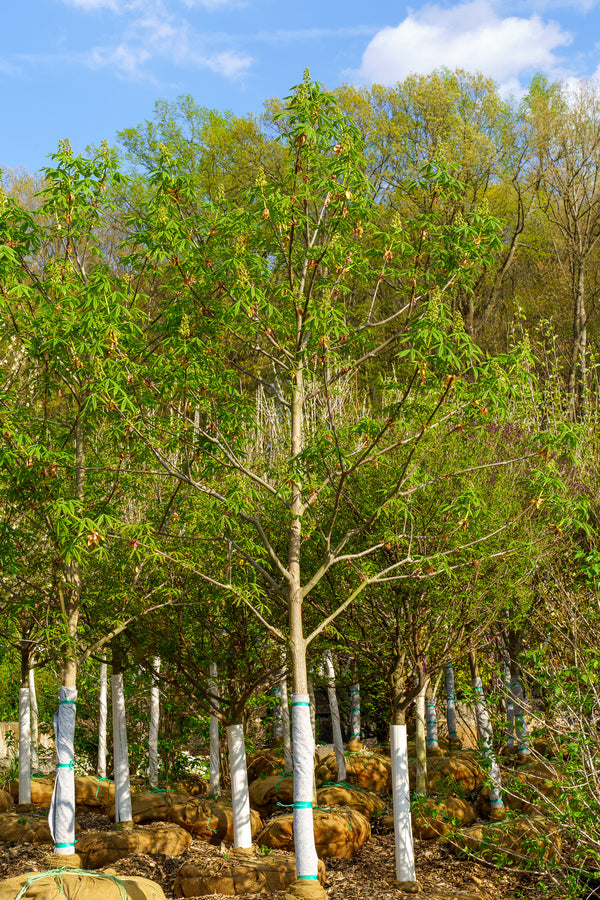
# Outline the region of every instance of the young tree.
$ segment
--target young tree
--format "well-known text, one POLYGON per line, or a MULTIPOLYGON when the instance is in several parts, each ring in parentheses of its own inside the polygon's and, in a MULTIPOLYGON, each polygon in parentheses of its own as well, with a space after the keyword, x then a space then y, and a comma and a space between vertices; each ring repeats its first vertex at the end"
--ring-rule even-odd
POLYGON ((463 190, 441 155, 427 162, 413 190, 430 199, 404 227, 397 219, 385 225, 367 177, 359 132, 327 93, 307 77, 288 99, 282 117, 287 164, 281 177, 270 179, 259 169, 254 187, 242 198, 202 203, 194 187, 165 156, 152 178, 154 192, 145 214, 132 223, 136 251, 128 261, 134 272, 154 271, 172 298, 140 343, 116 359, 113 378, 123 377, 114 399, 132 432, 149 448, 164 470, 202 500, 204 529, 212 543, 213 567, 198 576, 249 608, 277 640, 287 642, 292 675, 295 784, 294 817, 299 882, 317 878, 312 829, 312 735, 309 716, 307 649, 313 641, 369 587, 447 568, 449 555, 485 541, 485 535, 444 549, 420 541, 413 498, 445 478, 427 466, 430 453, 466 430, 480 430, 489 409, 510 389, 500 366, 482 359, 448 310, 449 297, 458 285, 467 290, 496 245, 496 222, 483 212, 450 220, 439 211, 463 190), (337 604, 321 616, 319 599, 329 582, 337 584, 337 604), (255 409, 261 396, 272 414, 260 420, 255 409), (363 491, 367 472, 377 473, 371 492, 363 491), (395 550, 392 561, 383 553, 387 545, 395 550), (285 609, 288 627, 277 621, 285 609))

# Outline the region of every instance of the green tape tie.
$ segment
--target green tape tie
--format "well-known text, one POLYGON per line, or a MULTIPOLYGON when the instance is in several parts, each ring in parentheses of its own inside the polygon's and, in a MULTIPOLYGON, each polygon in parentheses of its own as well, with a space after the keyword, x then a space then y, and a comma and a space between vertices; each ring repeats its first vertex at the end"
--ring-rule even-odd
POLYGON ((77 842, 78 841, 73 841, 75 842, 56 843, 54 846, 57 848, 61 848, 74 847, 77 842))
POLYGON ((101 782, 104 781, 110 782, 110 779, 106 777, 98 777, 98 783, 96 793, 96 798, 98 797, 100 788, 101 782))
POLYGON ((63 768, 67 768, 68 769, 73 770, 74 766, 74 762, 72 759, 70 762, 66 763, 57 763, 57 769, 63 768))
POLYGON ((293 806, 296 809, 312 809, 312 801, 294 801, 293 806))
POLYGON ((352 714, 353 713, 359 713, 361 712, 361 708, 359 707, 355 707, 351 709, 352 714))
POLYGON ((310 703, 306 701, 298 701, 292 703, 292 707, 305 706, 310 706, 310 703))
POLYGON ((68 700, 64 699, 66 700, 61 700, 59 703, 59 705, 76 705, 76 701, 74 700, 68 700))
POLYGON ((359 733, 355 733, 351 735, 351 739, 361 740, 360 739, 360 731, 359 733))
POLYGON ((297 880, 303 880, 316 881, 318 880, 318 876, 312 875, 306 875, 302 876, 298 876, 297 880))

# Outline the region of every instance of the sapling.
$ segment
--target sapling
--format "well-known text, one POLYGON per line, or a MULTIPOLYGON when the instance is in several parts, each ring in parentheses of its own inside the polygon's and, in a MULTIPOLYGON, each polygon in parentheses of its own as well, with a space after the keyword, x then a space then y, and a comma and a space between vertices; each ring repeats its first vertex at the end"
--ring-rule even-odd
POLYGON ((158 678, 160 671, 161 661, 160 657, 156 656, 152 659, 151 670, 150 709, 150 723, 148 748, 149 754, 149 783, 151 788, 158 788, 158 740, 160 709, 160 698, 158 678))
POLYGON ((107 691, 107 670, 106 651, 103 650, 100 665, 99 715, 98 736, 98 752, 97 775, 101 778, 106 778, 107 772, 107 726, 108 714, 107 691))
MULTIPOLYGON (((219 739, 219 718, 215 715, 211 713, 209 725, 209 795, 215 797, 220 796, 220 762, 219 739)), ((210 670, 209 689, 211 696, 211 704, 216 710, 218 706, 219 690, 217 665, 215 661, 210 661, 210 670)))
POLYGON ((346 771, 343 740, 341 726, 340 715, 335 682, 335 671, 332 658, 331 650, 328 649, 324 655, 324 662, 327 685, 328 698, 331 717, 333 739, 337 768, 337 782, 343 782, 346 780, 346 771))
POLYGON ((504 817, 505 811, 501 793, 502 785, 499 767, 493 748, 492 733, 492 725, 483 690, 483 684, 480 674, 475 650, 470 650, 469 655, 469 661, 477 725, 478 738, 482 755, 489 766, 490 778, 490 785, 489 790, 491 810, 491 818, 498 819, 504 817))

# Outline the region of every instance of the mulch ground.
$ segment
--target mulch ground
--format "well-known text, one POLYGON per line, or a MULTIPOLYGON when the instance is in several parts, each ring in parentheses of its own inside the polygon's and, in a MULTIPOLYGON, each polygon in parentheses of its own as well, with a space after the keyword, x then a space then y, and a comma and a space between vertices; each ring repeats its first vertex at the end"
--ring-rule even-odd
MULTIPOLYGON (((417 875, 422 891, 418 896, 423 900, 507 900, 519 898, 534 900, 547 896, 544 885, 534 876, 520 875, 486 866, 471 859, 454 857, 442 843, 415 841, 417 875)), ((354 860, 326 859, 327 877, 325 886, 331 900, 396 900, 403 896, 394 886, 394 837, 391 833, 373 834, 354 860)), ((227 859, 227 846, 213 847, 203 842, 194 841, 186 853, 176 858, 162 856, 132 855, 113 864, 110 868, 118 874, 144 876, 160 884, 167 898, 174 898, 173 885, 176 874, 184 861, 208 857, 227 859)), ((50 847, 14 846, 0 843, 0 879, 43 869, 41 860, 50 851, 50 847)), ((114 825, 107 816, 89 812, 78 814, 77 820, 83 833, 89 830, 108 830, 114 825)), ((260 895, 261 900, 282 900, 284 893, 264 892, 260 895)), ((224 900, 225 896, 214 894, 215 900, 224 900)))

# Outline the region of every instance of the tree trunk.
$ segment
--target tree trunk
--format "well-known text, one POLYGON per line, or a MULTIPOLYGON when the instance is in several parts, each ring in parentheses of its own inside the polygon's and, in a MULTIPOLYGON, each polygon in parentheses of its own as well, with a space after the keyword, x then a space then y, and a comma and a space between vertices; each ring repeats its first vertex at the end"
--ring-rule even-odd
MULTIPOLYGON (((289 646, 291 660, 293 689, 292 700, 292 717, 294 760, 294 835, 297 882, 308 881, 313 884, 311 890, 326 897, 324 890, 318 892, 318 859, 315 847, 313 824, 314 737, 310 721, 308 685, 306 658, 306 642, 303 631, 302 606, 303 600, 301 579, 302 493, 302 484, 294 480, 292 487, 291 512, 288 546, 288 600, 289 646)), ((305 395, 303 365, 299 361, 293 378, 291 412, 291 437, 290 455, 293 460, 303 450, 303 415, 305 395)), ((300 337, 302 330, 301 310, 297 314, 297 330, 300 337)), ((288 890, 293 893, 293 886, 288 890)))
MULTIPOLYGON (((59 706, 54 718, 55 741, 57 756, 57 766, 55 783, 49 813, 49 828, 54 841, 54 851, 57 855, 69 857, 75 855, 75 793, 74 770, 74 743, 77 691, 77 636, 82 590, 80 564, 74 560, 64 564, 63 570, 64 580, 58 582, 58 596, 66 632, 66 636, 62 649, 62 685, 59 691, 59 706)), ((75 495, 80 507, 85 502, 85 435, 83 425, 79 419, 75 425, 75 495)))
POLYGON ((340 715, 336 692, 335 677, 335 672, 331 655, 331 651, 327 650, 324 656, 324 662, 327 681, 327 688, 332 727, 334 749, 336 758, 337 770, 337 782, 343 782, 346 780, 346 771, 343 740, 341 729, 340 715))
POLYGON ((410 806, 410 793, 406 725, 406 677, 404 657, 399 655, 389 675, 389 681, 391 692, 393 719, 390 729, 390 746, 392 770, 392 784, 395 848, 396 880, 401 885, 414 884, 416 878, 410 806))
MULTIPOLYGON (((427 752, 433 755, 439 755, 438 731, 436 706, 433 687, 431 681, 429 681, 426 688, 425 701, 426 733, 427 734, 426 741, 427 752)), ((439 676, 436 681, 436 686, 439 686, 439 676)))
MULTIPOLYGON (((350 737, 349 746, 352 741, 352 747, 349 749, 358 749, 357 743, 361 743, 361 710, 360 685, 358 681, 354 681, 350 686, 350 737)), ((356 678, 356 671, 354 675, 356 678)))
POLYGON ((112 651, 112 712, 113 734, 114 777, 115 791, 115 821, 120 822, 126 827, 133 827, 132 819, 131 796, 126 718, 126 711, 123 678, 123 660, 118 639, 114 639, 112 651))
MULTIPOLYGON (((219 737, 219 720, 217 716, 213 714, 210 716, 209 731, 209 795, 215 797, 220 797, 220 760, 219 737)), ((211 699, 211 705, 216 712, 218 705, 219 689, 217 677, 217 663, 211 660, 210 667, 210 673, 209 690, 213 696, 211 699)))
POLYGON ((234 848, 243 849, 250 849, 252 845, 251 823, 246 759, 243 723, 237 722, 227 727, 227 732, 230 766, 234 841, 234 848))
POLYGON ((154 657, 152 663, 150 698, 150 717, 149 740, 148 750, 149 752, 149 783, 151 788, 158 788, 158 770, 159 766, 158 751, 158 741, 160 710, 160 695, 159 690, 158 677, 160 670, 161 661, 160 657, 154 657))
POLYGON ((478 667, 475 651, 470 651, 469 656, 472 684, 475 700, 475 707, 478 735, 482 756, 489 766, 491 783, 490 788, 491 819, 503 818, 505 811, 501 795, 502 784, 499 767, 493 750, 492 735, 492 727, 483 692, 483 686, 478 667))
POLYGON ((447 700, 446 713, 449 742, 449 746, 450 750, 460 750, 462 747, 462 743, 458 737, 456 725, 456 702, 453 663, 449 663, 445 668, 444 672, 445 676, 445 688, 447 700))
POLYGON ((287 661, 285 651, 283 651, 281 659, 284 674, 281 680, 279 697, 280 701, 283 751, 285 771, 289 772, 293 772, 293 765, 292 748, 290 730, 290 718, 288 698, 287 679, 287 661))
POLYGON ((34 772, 39 772, 39 715, 35 679, 35 668, 30 664, 28 676, 30 697, 30 714, 31 736, 31 767, 34 772))
POLYGON ((415 699, 416 731, 415 734, 416 756, 416 787, 415 794, 422 796, 426 796, 427 792, 427 768, 426 745, 425 706, 425 696, 427 687, 429 680, 422 687, 415 699))
POLYGON ((524 697, 519 660, 522 646, 522 629, 516 630, 510 629, 508 633, 508 645, 510 672, 510 694, 513 703, 518 755, 522 758, 530 756, 529 735, 524 715, 524 697))
POLYGON ((27 633, 23 630, 21 640, 21 685, 19 691, 19 739, 18 743, 19 757, 19 805, 31 805, 31 746, 30 723, 30 702, 29 679, 31 645, 27 633))
POLYGON ((107 723, 108 715, 107 692, 107 671, 106 652, 103 650, 102 659, 100 666, 100 683, 99 706, 98 747, 98 754, 97 775, 101 778, 106 778, 107 742, 107 723))
POLYGON ((586 363, 587 343, 587 320, 585 306, 585 267, 584 260, 578 259, 573 287, 574 302, 573 309, 573 331, 571 358, 569 372, 568 387, 570 414, 573 420, 582 420, 585 416, 587 399, 586 395, 587 385, 587 367, 586 363))

